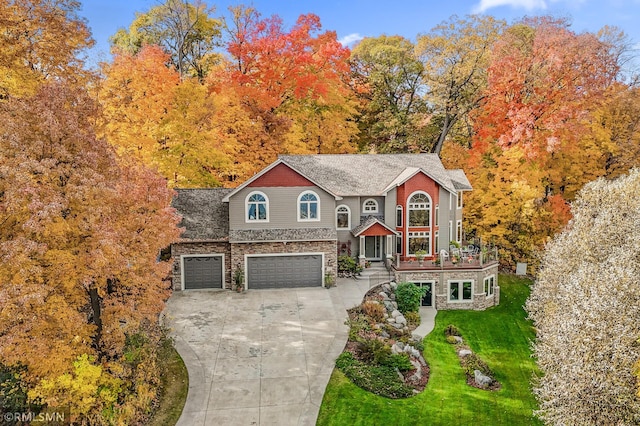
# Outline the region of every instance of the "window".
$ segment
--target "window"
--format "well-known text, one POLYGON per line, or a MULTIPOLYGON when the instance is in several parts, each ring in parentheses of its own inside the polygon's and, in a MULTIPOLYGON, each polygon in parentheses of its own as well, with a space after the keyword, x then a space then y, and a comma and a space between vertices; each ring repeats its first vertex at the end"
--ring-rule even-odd
POLYGON ((471 301, 472 299, 473 281, 469 280, 464 281, 449 281, 449 285, 448 300, 452 302, 458 302, 471 301))
POLYGON ((463 194, 462 192, 458 192, 457 195, 457 208, 460 209, 463 207, 463 194))
POLYGON ((311 191, 307 191, 300 194, 298 201, 298 221, 316 221, 320 220, 319 205, 319 200, 318 195, 311 191))
POLYGON ((396 227, 402 227, 403 219, 403 209, 401 205, 397 205, 396 210, 396 227))
POLYGON ((376 200, 372 199, 367 199, 363 204, 363 212, 366 213, 377 213, 378 211, 378 204, 376 200))
POLYGON ((413 255, 419 250, 423 250, 427 252, 427 256, 431 254, 430 243, 430 232, 408 232, 408 255, 413 255))
POLYGON ((453 223, 450 219, 449 224, 449 241, 453 241, 453 223))
POLYGON ((258 192, 252 192, 247 196, 246 201, 246 221, 249 222, 268 222, 268 199, 264 193, 258 192))
POLYGON ((487 277, 484 280, 484 291, 487 297, 492 296, 493 296, 494 293, 495 277, 496 276, 492 275, 487 277))
POLYGON ((435 210, 435 218, 434 223, 435 221, 435 226, 439 226, 439 205, 436 205, 435 210))
POLYGON ((410 197, 408 205, 409 216, 408 220, 411 227, 426 227, 430 226, 430 217, 431 205, 429 196, 425 193, 419 192, 410 197))
POLYGON ((461 241, 462 243, 462 221, 460 220, 459 219, 456 223, 456 241, 460 243, 461 241))
POLYGON ((436 231, 434 236, 435 242, 435 253, 439 253, 440 250, 439 245, 439 231, 436 231))
POLYGON ((400 232, 399 235, 396 236, 396 253, 398 254, 402 254, 403 252, 402 238, 402 234, 400 232))
POLYGON ((348 206, 344 205, 339 205, 336 210, 336 229, 350 229, 350 210, 348 206))

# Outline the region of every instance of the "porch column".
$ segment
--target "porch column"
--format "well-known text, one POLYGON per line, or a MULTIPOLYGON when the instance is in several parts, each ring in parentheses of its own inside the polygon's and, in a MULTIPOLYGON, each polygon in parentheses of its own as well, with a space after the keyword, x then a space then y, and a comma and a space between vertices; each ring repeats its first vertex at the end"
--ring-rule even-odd
POLYGON ((359 240, 359 261, 360 265, 364 267, 366 261, 365 248, 365 236, 360 235, 359 240))
POLYGON ((393 255, 393 236, 391 235, 387 235, 386 238, 385 252, 387 259, 392 259, 393 255))

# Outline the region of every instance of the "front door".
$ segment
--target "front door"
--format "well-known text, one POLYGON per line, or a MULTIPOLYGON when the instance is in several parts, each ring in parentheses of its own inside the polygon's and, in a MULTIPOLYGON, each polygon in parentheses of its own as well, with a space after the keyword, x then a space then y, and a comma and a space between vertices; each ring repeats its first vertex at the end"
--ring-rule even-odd
POLYGON ((369 260, 382 260, 382 241, 383 237, 379 236, 365 236, 365 257, 369 260))
POLYGON ((432 307, 433 305, 433 282, 419 282, 414 284, 420 287, 425 288, 426 288, 426 292, 421 301, 421 305, 427 307, 432 307))

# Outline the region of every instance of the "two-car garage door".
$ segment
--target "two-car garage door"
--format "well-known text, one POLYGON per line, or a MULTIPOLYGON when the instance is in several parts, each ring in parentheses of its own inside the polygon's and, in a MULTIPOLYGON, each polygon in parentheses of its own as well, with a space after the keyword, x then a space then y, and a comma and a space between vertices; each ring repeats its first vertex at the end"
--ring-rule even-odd
POLYGON ((247 288, 252 289, 279 288, 288 288, 322 286, 323 280, 322 272, 323 260, 322 254, 296 254, 298 255, 247 256, 247 288))

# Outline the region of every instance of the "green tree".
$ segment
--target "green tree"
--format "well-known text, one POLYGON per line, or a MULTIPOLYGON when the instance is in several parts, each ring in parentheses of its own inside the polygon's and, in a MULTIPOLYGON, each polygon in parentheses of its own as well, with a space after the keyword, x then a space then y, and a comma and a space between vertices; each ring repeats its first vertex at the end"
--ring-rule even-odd
POLYGON ((374 149, 380 152, 401 152, 422 150, 426 137, 424 133, 425 125, 428 121, 428 109, 423 97, 426 90, 423 82, 424 74, 423 64, 415 57, 414 46, 409 40, 399 36, 383 36, 375 38, 364 38, 353 50, 350 58, 354 90, 359 95, 360 107, 359 127, 360 131, 358 146, 362 149, 374 149))
POLYGON ((171 55, 171 61, 181 78, 188 77, 195 77, 202 79, 207 75, 213 65, 219 61, 220 57, 215 51, 221 40, 221 21, 210 16, 215 11, 199 0, 192 2, 188 0, 166 0, 161 4, 154 7, 145 13, 138 13, 128 30, 120 29, 110 39, 113 47, 131 54, 136 54, 146 45, 156 44, 160 46, 171 55))

